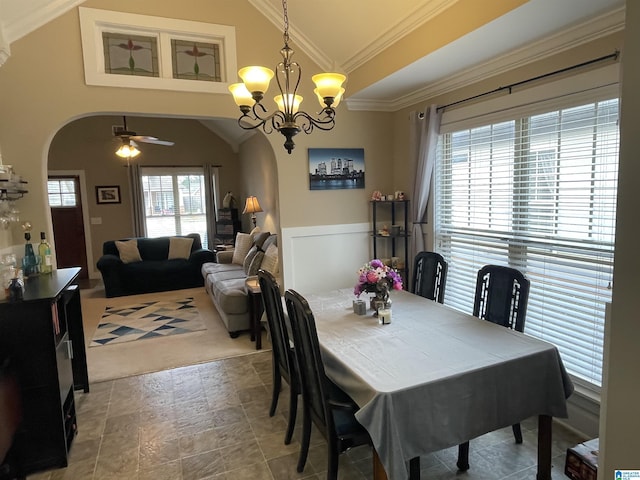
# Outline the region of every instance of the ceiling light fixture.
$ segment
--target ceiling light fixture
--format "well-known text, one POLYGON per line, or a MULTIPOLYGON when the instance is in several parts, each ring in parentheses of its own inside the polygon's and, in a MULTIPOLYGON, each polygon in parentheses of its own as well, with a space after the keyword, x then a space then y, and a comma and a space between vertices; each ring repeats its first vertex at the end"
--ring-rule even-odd
POLYGON ((286 137, 284 145, 289 154, 295 146, 292 138, 302 130, 307 134, 311 133, 315 127, 324 130, 331 130, 335 125, 335 111, 345 91, 341 84, 346 80, 346 76, 338 73, 322 73, 311 77, 316 86, 315 92, 322 109, 316 118, 298 109, 304 97, 297 94, 302 72, 298 63, 290 61, 294 52, 289 46, 289 27, 287 1, 283 0, 284 36, 284 46, 280 52, 284 60, 276 66, 276 79, 280 93, 274 99, 279 109, 270 114, 261 102, 269 86, 270 81, 274 76, 274 71, 261 66, 251 66, 240 69, 238 74, 244 82, 230 85, 229 89, 242 113, 237 122, 244 129, 249 130, 261 127, 265 133, 269 134, 276 130, 286 137))
POLYGON ((127 139, 123 139, 122 144, 115 153, 120 157, 128 160, 137 156, 141 153, 136 147, 136 145, 131 140, 127 139))

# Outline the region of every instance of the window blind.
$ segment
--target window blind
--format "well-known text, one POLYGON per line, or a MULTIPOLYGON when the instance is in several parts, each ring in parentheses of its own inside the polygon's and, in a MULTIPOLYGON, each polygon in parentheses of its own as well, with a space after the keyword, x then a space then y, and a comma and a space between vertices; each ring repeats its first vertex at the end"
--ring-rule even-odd
POLYGON ((614 248, 618 153, 618 99, 610 98, 487 125, 482 125, 443 134, 439 137, 435 193, 435 246, 449 263, 445 304, 470 313, 472 309, 477 270, 486 264, 506 265, 519 269, 531 282, 525 333, 557 345, 569 373, 597 389, 601 384, 605 304, 611 300, 614 248))

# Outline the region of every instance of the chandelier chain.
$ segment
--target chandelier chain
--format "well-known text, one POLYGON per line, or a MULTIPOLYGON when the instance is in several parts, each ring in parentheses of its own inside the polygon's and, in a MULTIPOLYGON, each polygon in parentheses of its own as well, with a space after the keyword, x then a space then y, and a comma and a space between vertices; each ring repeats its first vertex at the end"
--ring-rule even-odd
POLYGON ((288 13, 287 2, 288 1, 284 0, 282 1, 283 9, 284 31, 283 38, 284 36, 284 42, 286 46, 288 46, 289 36, 289 24, 288 13))

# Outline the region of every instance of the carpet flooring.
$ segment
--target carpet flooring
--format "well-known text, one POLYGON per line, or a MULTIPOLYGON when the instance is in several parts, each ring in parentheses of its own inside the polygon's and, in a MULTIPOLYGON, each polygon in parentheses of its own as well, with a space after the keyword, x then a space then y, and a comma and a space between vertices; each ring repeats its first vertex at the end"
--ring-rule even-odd
MULTIPOLYGON (((136 341, 114 344, 102 347, 86 347, 90 383, 122 378, 217 360, 237 356, 257 353, 255 343, 251 341, 248 333, 243 333, 237 338, 231 339, 215 307, 203 287, 197 288, 112 298, 106 298, 102 282, 93 288, 81 290, 85 344, 90 345, 107 306, 115 308, 148 302, 169 302, 191 298, 205 329, 178 335, 171 335, 147 341, 136 341)), ((268 337, 263 332, 263 350, 269 350, 271 346, 268 337)))

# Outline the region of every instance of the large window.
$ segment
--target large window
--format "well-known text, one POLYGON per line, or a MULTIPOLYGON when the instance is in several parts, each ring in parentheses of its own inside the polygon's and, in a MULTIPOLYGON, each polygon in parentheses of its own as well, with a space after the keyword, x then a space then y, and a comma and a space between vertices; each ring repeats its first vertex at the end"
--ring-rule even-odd
POLYGON ((450 262, 445 303, 469 313, 472 309, 477 270, 486 264, 508 265, 520 270, 530 279, 531 285, 525 332, 555 344, 561 352, 567 370, 575 377, 596 388, 601 385, 605 304, 611 300, 615 228, 615 213, 618 155, 618 100, 610 99, 488 125, 447 133, 440 136, 436 167, 435 212, 436 248, 450 262))
POLYGON ((144 206, 146 233, 148 237, 155 237, 171 235, 185 235, 191 233, 199 233, 201 238, 203 247, 208 249, 207 220, 205 194, 205 183, 203 169, 196 167, 183 167, 149 168, 141 167, 141 180, 144 199, 144 206))

